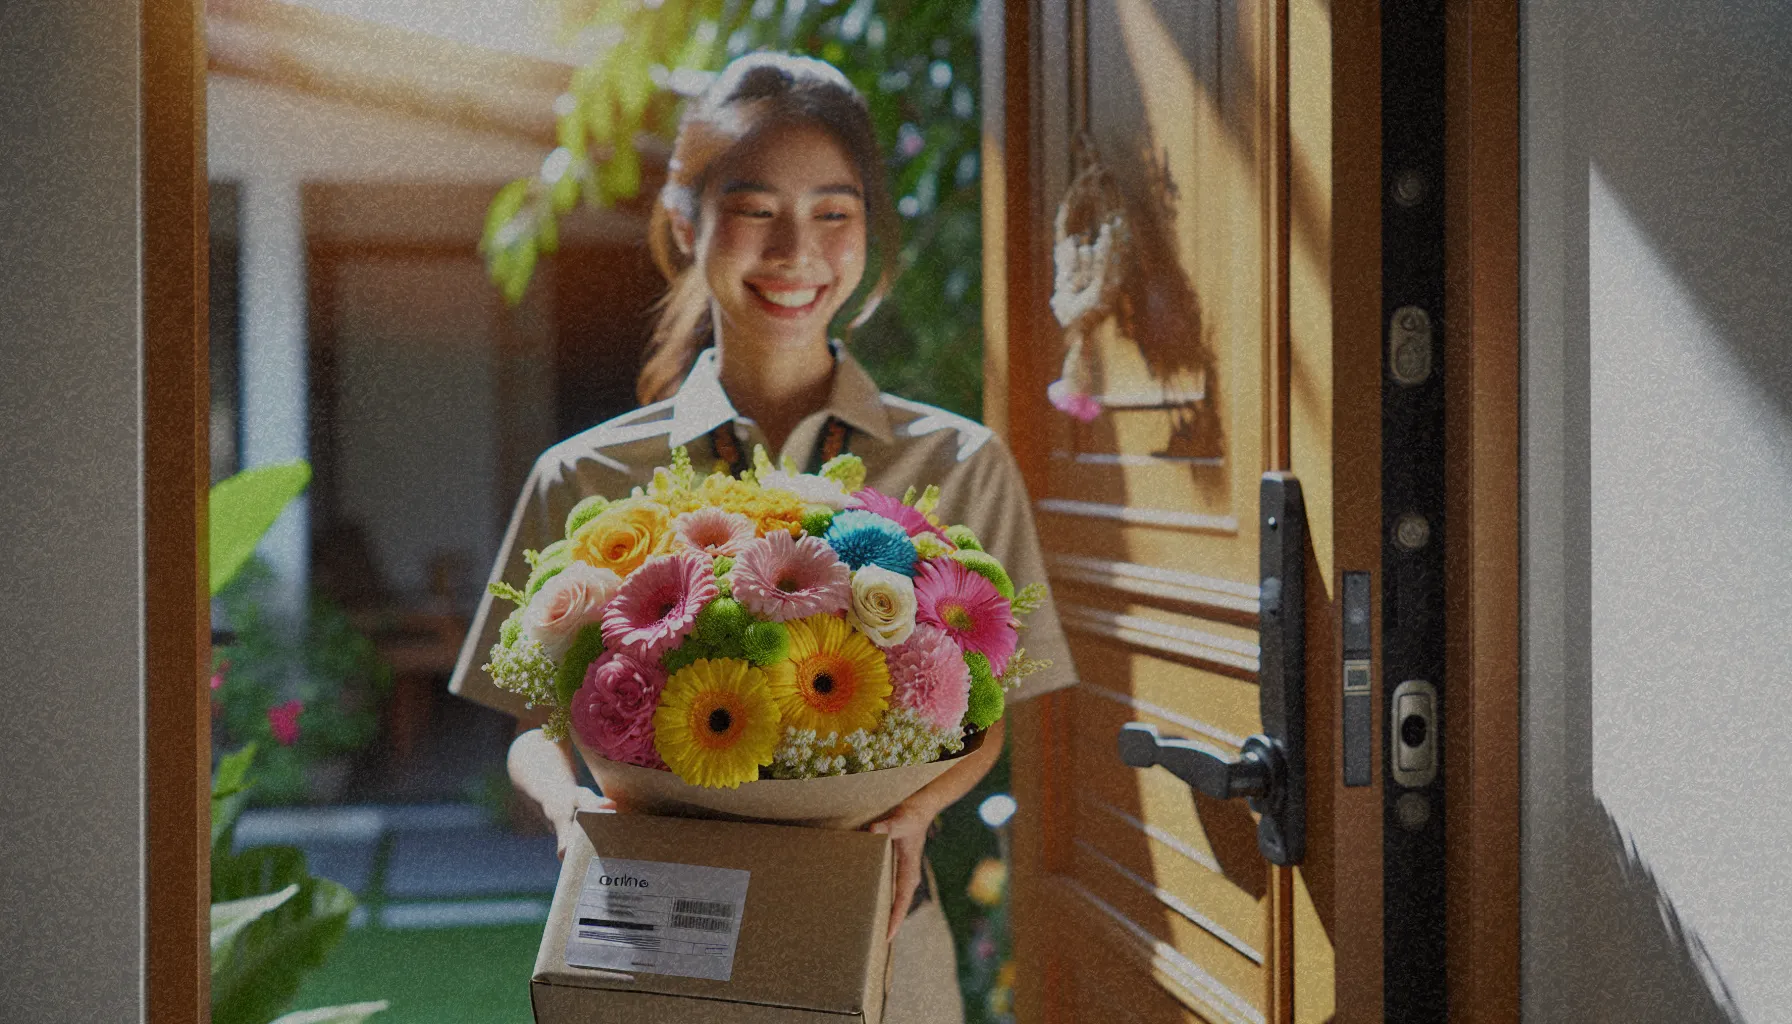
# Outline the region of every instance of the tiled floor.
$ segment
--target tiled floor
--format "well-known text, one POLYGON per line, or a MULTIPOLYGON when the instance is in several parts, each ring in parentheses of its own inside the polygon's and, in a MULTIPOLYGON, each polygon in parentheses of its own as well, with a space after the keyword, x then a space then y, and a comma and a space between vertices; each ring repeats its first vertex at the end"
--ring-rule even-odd
POLYGON ((399 929, 540 922, 545 919, 559 869, 552 836, 519 835, 492 825, 481 808, 466 804, 443 803, 250 810, 244 813, 237 826, 236 846, 291 845, 306 851, 310 872, 348 887, 361 902, 352 923, 358 926, 375 919, 381 927, 399 929))

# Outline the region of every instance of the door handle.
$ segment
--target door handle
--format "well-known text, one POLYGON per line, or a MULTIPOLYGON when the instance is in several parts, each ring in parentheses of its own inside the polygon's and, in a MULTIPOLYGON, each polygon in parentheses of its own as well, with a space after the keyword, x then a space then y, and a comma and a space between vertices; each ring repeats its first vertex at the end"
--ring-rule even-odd
POLYGON ((1236 760, 1197 740, 1161 737, 1154 726, 1138 722, 1124 724, 1117 738, 1121 761, 1137 769, 1162 765, 1191 787, 1217 799, 1245 798, 1259 815, 1258 844, 1265 858, 1278 865, 1297 865, 1305 855, 1305 637, 1304 624, 1306 519, 1299 481, 1291 474, 1275 472, 1263 475, 1260 490, 1260 641, 1259 672, 1260 716, 1265 732, 1247 738, 1236 760))

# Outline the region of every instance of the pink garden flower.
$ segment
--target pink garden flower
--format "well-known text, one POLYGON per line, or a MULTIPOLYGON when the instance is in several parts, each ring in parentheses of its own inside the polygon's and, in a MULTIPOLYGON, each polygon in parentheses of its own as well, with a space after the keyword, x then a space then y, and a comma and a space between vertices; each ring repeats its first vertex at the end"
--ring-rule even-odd
POLYGON ((653 717, 667 678, 657 665, 640 660, 626 653, 612 652, 601 657, 588 668, 583 683, 574 696, 570 712, 572 727, 583 742, 609 760, 664 770, 666 766, 654 747, 653 717))
POLYGON ((951 558, 926 559, 919 567, 915 581, 918 621, 944 629, 964 651, 982 653, 990 660, 992 671, 999 677, 1019 642, 1011 607, 990 581, 951 558))
POLYGON ((849 508, 862 509, 891 520, 901 526, 910 537, 926 532, 933 533, 943 540, 947 539, 943 531, 929 522, 922 513, 898 499, 866 486, 855 492, 849 501, 849 508))
POLYGON ((957 730, 967 709, 970 686, 969 672, 960 648, 943 629, 922 623, 907 640, 888 651, 888 664, 892 683, 891 706, 909 708, 937 730, 957 730))
POLYGON ((699 611, 719 594, 710 557, 689 552, 652 557, 626 578, 616 595, 605 608, 602 619, 602 635, 608 650, 628 652, 644 662, 657 662, 666 651, 676 646, 692 627, 699 611))
POLYGON ((294 699, 269 708, 267 714, 269 726, 275 740, 283 746, 291 746, 298 740, 300 733, 298 718, 303 709, 302 701, 294 699))
POLYGON ((822 538, 808 536, 798 539, 779 529, 745 546, 730 573, 734 598, 759 618, 782 622, 824 613, 831 614, 845 610, 851 599, 851 570, 822 538))
POLYGON ((743 545, 755 538, 756 531, 753 521, 743 514, 715 507, 706 507, 682 514, 673 519, 672 525, 676 542, 681 548, 713 556, 738 556, 743 545))

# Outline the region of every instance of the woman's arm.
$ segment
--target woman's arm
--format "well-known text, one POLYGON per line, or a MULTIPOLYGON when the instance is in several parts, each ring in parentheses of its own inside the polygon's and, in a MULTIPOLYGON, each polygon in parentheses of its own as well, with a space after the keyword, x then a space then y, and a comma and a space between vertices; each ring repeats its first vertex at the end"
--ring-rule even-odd
POLYGON ((557 840, 557 856, 563 859, 570 841, 578 828, 575 816, 576 811, 614 811, 616 802, 599 796, 590 789, 578 785, 573 751, 569 742, 553 743, 537 727, 518 735, 510 748, 507 761, 508 773, 515 788, 534 802, 555 829, 557 840))
POLYGON ((868 831, 889 834, 896 858, 896 875, 893 888, 892 910, 888 936, 893 940, 905 916, 921 877, 921 861, 929 826, 940 813, 960 799, 985 777, 1001 753, 1005 730, 1005 719, 998 719, 990 728, 979 749, 961 758, 949 769, 912 795, 883 818, 867 826, 868 831))

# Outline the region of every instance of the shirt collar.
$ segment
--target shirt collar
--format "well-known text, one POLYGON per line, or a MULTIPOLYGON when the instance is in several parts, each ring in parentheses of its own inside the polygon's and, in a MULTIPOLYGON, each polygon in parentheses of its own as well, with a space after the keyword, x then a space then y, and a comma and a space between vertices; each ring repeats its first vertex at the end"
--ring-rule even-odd
MULTIPOLYGON (((668 433, 668 443, 672 448, 684 445, 739 417, 719 380, 716 349, 708 347, 698 354, 685 380, 673 398, 672 418, 668 433)), ((836 363, 829 399, 821 411, 833 416, 886 444, 895 438, 877 384, 838 341, 830 342, 836 363)))

